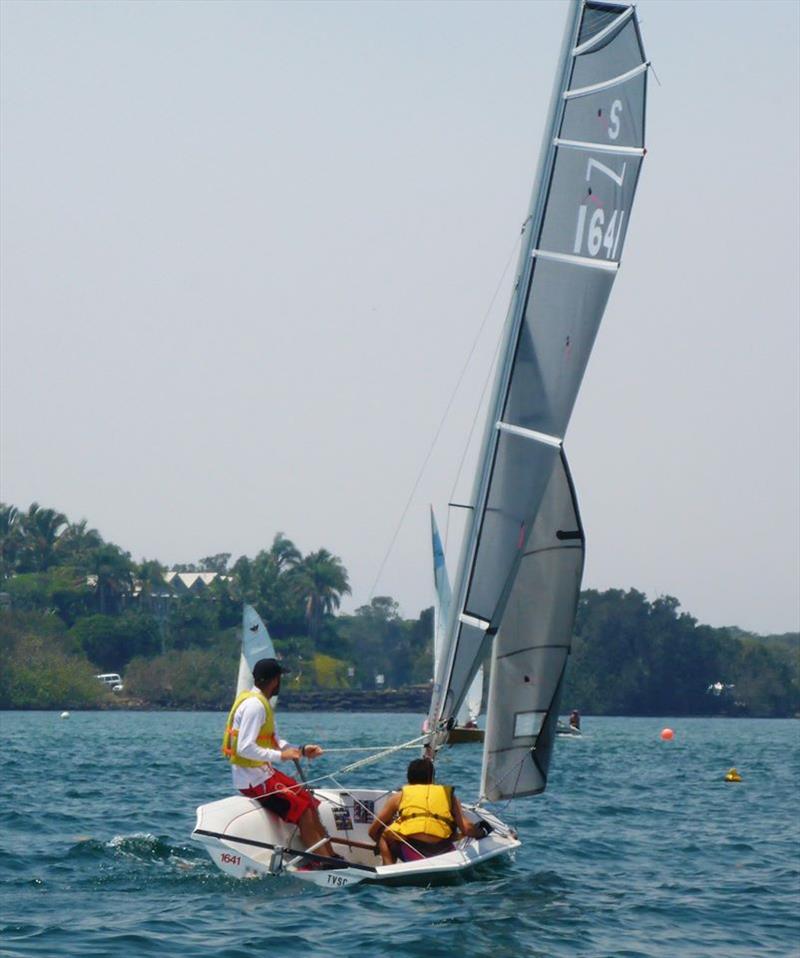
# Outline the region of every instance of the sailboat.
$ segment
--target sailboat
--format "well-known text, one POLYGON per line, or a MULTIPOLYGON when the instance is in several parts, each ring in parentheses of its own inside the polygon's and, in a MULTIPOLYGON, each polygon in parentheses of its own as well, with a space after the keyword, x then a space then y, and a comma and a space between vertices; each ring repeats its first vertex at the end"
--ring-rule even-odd
POLYGON ((644 150, 647 64, 634 6, 601 0, 572 0, 499 360, 461 551, 445 621, 428 719, 427 749, 434 754, 445 743, 481 662, 492 655, 479 795, 474 805, 461 802, 469 822, 484 822, 483 838, 458 838, 452 851, 413 862, 382 866, 366 832, 387 791, 375 789, 316 788, 322 822, 345 861, 325 860, 325 870, 309 867, 321 856, 301 846, 296 830, 263 810, 255 800, 238 795, 199 807, 194 835, 224 872, 238 877, 284 873, 328 887, 402 879, 428 882, 437 875, 460 874, 487 860, 511 853, 521 845, 516 832, 487 808, 490 803, 538 794, 546 788, 583 569, 585 536, 562 441, 622 254, 644 150))
MULTIPOLYGON (((431 506, 431 526, 434 578, 436 601, 434 608, 434 676, 437 673, 444 640, 444 630, 449 614, 452 593, 446 566, 445 555, 434 513, 431 506)), ((479 743, 484 741, 484 730, 477 726, 477 719, 480 713, 483 693, 483 668, 481 664, 478 669, 457 716, 454 726, 448 730, 447 745, 471 743, 479 743)), ((423 729, 428 730, 427 718, 423 729)))

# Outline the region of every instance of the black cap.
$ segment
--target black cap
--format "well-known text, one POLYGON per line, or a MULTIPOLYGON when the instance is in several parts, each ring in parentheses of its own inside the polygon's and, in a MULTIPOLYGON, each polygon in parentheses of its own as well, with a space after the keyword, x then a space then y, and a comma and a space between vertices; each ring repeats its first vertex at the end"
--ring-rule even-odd
POLYGON ((253 677, 255 685, 260 686, 274 678, 290 671, 287 667, 283 665, 273 658, 265 658, 257 661, 253 668, 253 677))

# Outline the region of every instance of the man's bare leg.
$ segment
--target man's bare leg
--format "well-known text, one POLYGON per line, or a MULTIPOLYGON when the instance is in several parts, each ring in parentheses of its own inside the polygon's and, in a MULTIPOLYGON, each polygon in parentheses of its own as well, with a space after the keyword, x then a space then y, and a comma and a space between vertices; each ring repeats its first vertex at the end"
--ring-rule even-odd
POLYGON ((326 832, 320 820, 316 809, 308 808, 300 818, 298 824, 302 840, 307 848, 311 847, 324 838, 327 841, 314 851, 321 855, 332 857, 334 853, 326 832))

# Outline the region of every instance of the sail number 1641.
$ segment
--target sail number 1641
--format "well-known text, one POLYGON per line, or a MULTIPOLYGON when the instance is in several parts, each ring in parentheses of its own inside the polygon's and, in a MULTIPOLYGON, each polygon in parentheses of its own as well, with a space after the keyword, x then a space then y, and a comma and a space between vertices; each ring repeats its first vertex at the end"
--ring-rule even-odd
MULTIPOLYGON (((589 215, 589 203, 579 205, 573 253, 580 255, 586 249, 591 257, 596 257, 602 248, 606 253, 607 259, 615 259, 626 212, 621 209, 614 209, 607 223, 604 209, 598 205, 589 215)), ((623 184, 626 167, 624 162, 619 173, 593 157, 587 162, 586 182, 591 183, 593 172, 608 177, 620 188, 623 184)), ((594 196, 589 188, 589 197, 594 196)))

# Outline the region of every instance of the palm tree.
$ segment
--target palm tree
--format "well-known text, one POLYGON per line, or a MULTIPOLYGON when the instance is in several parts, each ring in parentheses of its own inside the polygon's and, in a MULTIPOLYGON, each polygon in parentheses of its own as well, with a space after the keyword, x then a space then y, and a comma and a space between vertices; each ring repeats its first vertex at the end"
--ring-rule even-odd
POLYGON ((268 554, 273 563, 278 574, 285 572, 294 567, 298 566, 302 561, 302 556, 300 552, 291 540, 286 537, 282 532, 278 532, 274 537, 273 542, 268 554))
POLYGON ((21 553, 21 563, 22 571, 31 571, 35 572, 46 571, 55 561, 55 553, 56 545, 68 523, 66 516, 56 510, 44 508, 34 501, 21 519, 22 532, 21 553))
POLYGON ((18 510, 15 506, 0 503, 0 582, 10 577, 14 569, 20 542, 20 526, 18 520, 18 510))
POLYGON ((347 572, 340 559, 323 548, 306 556, 298 569, 297 581, 305 602, 306 619, 310 638, 316 641, 324 616, 339 608, 342 596, 351 593, 347 572))
POLYGON ((130 555, 109 542, 97 550, 92 555, 92 569, 97 578, 95 588, 98 599, 98 609, 101 614, 111 613, 118 610, 122 597, 132 592, 134 566, 130 559, 130 555))
POLYGON ((88 566, 90 554, 101 546, 105 543, 96 529, 87 528, 88 524, 85 518, 76 523, 69 523, 56 543, 55 550, 62 559, 70 564, 84 568, 88 566))

